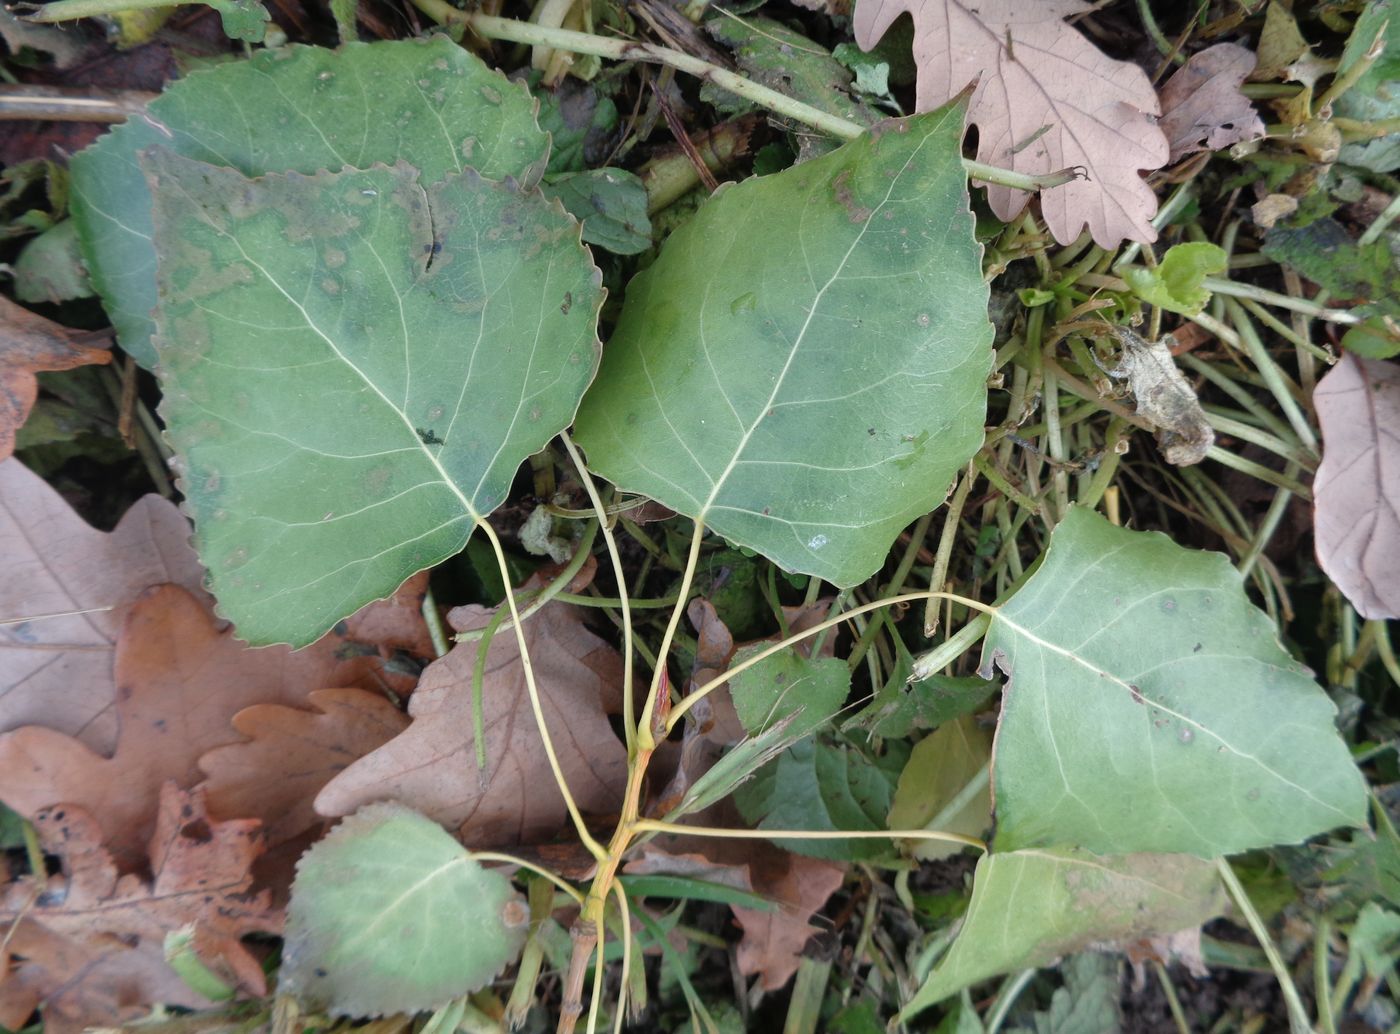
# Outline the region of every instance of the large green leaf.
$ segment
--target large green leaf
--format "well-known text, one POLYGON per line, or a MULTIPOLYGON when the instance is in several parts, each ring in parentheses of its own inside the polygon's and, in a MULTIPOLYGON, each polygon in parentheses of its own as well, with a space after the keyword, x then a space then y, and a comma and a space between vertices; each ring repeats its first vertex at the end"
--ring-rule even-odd
POLYGON ((1187 856, 1139 854, 1122 857, 1102 857, 1070 848, 1030 850, 984 856, 978 863, 969 909, 951 950, 900 1014, 903 1020, 964 988, 1001 973, 1047 965, 1062 956, 1097 943, 1141 939, 1197 926, 1219 913, 1226 902, 1213 863, 1187 856))
POLYGON ((1365 785, 1333 723, 1336 707, 1281 646, 1269 618, 1248 602, 1239 573, 1219 554, 1187 550, 1160 534, 1119 529, 1092 511, 1075 507, 1057 527, 1042 567, 996 612, 983 648, 984 675, 995 665, 1009 675, 995 750, 994 781, 1000 849, 1067 843, 1112 855, 1144 851, 1181 852, 1208 857, 1303 839, 1339 825, 1361 823, 1366 813, 1365 785))
POLYGON ((579 413, 576 434, 594 467, 620 487, 649 495, 785 567, 850 587, 876 571, 903 526, 942 501, 952 477, 981 444, 992 331, 960 154, 963 108, 958 106, 885 124, 825 157, 724 190, 667 240, 656 263, 633 279, 599 376, 579 413))
POLYGON ((295 46, 260 52, 252 58, 192 73, 150 104, 145 115, 130 120, 72 159, 72 209, 86 252, 90 273, 124 349, 149 368, 154 365, 152 309, 156 306, 156 250, 153 242, 152 199, 136 156, 154 144, 252 176, 270 172, 335 170, 403 160, 420 169, 425 186, 470 166, 488 178, 512 177, 531 183, 542 173, 549 139, 535 124, 533 98, 461 47, 440 36, 431 40, 349 44, 338 50, 295 46))
POLYGON ((410 166, 254 179, 156 149, 145 157, 156 187, 156 242, 161 254, 158 336, 168 434, 180 455, 187 506, 195 519, 196 543, 223 611, 248 642, 307 644, 364 603, 392 593, 405 578, 460 551, 476 523, 504 499, 519 464, 568 424, 597 364, 596 318, 603 291, 574 219, 537 194, 463 172, 424 189, 410 166))
POLYGON ((278 989, 317 1009, 328 1009, 333 1015, 370 1016, 428 1011, 482 987, 518 956, 528 927, 529 910, 503 874, 485 869, 438 824, 399 804, 371 804, 344 821, 300 858, 291 897, 278 989))

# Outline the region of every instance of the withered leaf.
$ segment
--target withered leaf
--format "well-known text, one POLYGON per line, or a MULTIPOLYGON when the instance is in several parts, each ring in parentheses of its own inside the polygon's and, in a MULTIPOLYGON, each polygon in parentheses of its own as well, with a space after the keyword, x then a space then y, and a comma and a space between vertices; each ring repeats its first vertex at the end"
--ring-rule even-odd
POLYGON ((1220 150, 1239 142, 1263 139, 1266 126, 1240 88, 1255 66, 1255 56, 1247 48, 1231 43, 1220 43, 1195 53, 1164 85, 1159 94, 1162 110, 1159 126, 1169 141, 1172 161, 1201 150, 1220 150))
POLYGON ((1319 381, 1313 396, 1323 438, 1323 457, 1314 480, 1315 543, 1319 563, 1361 615, 1369 619, 1400 618, 1400 367, 1387 361, 1367 360, 1348 354, 1319 381))
MULTIPOLYGON (((1097 243, 1111 249, 1124 238, 1151 243, 1157 236, 1150 222, 1157 200, 1138 172, 1159 168, 1169 159, 1166 138, 1150 117, 1159 113, 1158 101, 1146 74, 1134 64, 1109 58, 1061 19, 1092 8, 1079 0, 983 0, 975 5, 962 0, 864 0, 856 6, 852 29, 861 48, 871 49, 901 13, 909 12, 915 22, 913 53, 917 68, 917 111, 936 109, 975 81, 967 119, 979 128, 978 160, 1035 175, 1080 165, 1088 177, 1041 192, 1042 212, 1053 237, 1063 245, 1074 241, 1086 225, 1097 243)), ((996 216, 1007 221, 1020 212, 1030 198, 1026 192, 994 185, 988 187, 988 200, 996 216)))
POLYGON ((317 793, 337 774, 408 728, 409 718, 382 695, 359 689, 323 689, 310 692, 308 699, 315 711, 275 704, 258 704, 236 713, 231 726, 248 741, 214 748, 199 759, 199 767, 209 779, 201 786, 207 791, 210 813, 217 818, 248 817, 262 820, 269 844, 279 845, 324 822, 311 805, 317 793))
POLYGON ((38 385, 35 373, 42 371, 61 371, 92 364, 110 363, 111 353, 107 347, 95 347, 89 343, 93 335, 70 330, 0 296, 0 461, 9 458, 13 451, 16 432, 27 418, 37 397, 38 385))
POLYGON ((203 572, 190 543, 190 526, 175 505, 155 495, 146 496, 128 510, 111 534, 94 530, 42 479, 13 458, 0 463, 0 622, 0 717, 0 732, 35 723, 75 737, 92 750, 106 754, 116 747, 117 726, 112 671, 114 643, 131 604, 149 586, 172 582, 199 593, 203 572))
POLYGON ((40 1003, 43 1007, 46 1031, 77 1031, 89 1026, 111 1027, 145 1013, 154 1002, 198 1008, 210 1004, 183 984, 163 960, 163 937, 172 930, 193 926, 203 962, 221 976, 255 996, 267 993, 261 966, 239 940, 248 933, 280 933, 283 916, 269 907, 266 895, 249 894, 252 863, 262 851, 262 836, 257 821, 211 822, 207 816, 202 795, 167 784, 161 789, 158 821, 145 851, 152 878, 123 875, 101 846, 102 828, 85 809, 66 804, 43 809, 32 817, 46 852, 62 859, 62 873, 36 888, 27 877, 9 884, 0 897, 0 929, 15 931, 6 949, 0 949, 0 1016, 8 1020, 40 1003))
MULTIPOLYGON (((399 800, 448 827, 458 827, 468 847, 528 844, 552 838, 566 820, 566 809, 555 785, 531 708, 514 631, 496 633, 487 654, 482 697, 487 765, 478 769, 472 725, 472 678, 479 642, 461 643, 425 670, 409 706, 412 726, 332 780, 316 798, 316 811, 325 816, 342 816, 375 801, 399 800)), ((580 809, 605 813, 617 808, 626 775, 626 754, 606 718, 621 705, 622 662, 616 651, 585 628, 581 609, 555 602, 544 607, 524 625, 544 714, 565 777, 580 809)), ((453 609, 447 620, 458 632, 485 627, 494 613, 490 609, 474 606, 453 609)))
POLYGON ((1157 440, 1168 463, 1182 466, 1200 463, 1214 442, 1214 432, 1206 419, 1195 392, 1177 367, 1165 340, 1148 342, 1126 328, 1114 327, 1114 332, 1123 348, 1118 364, 1107 372, 1112 376, 1127 379, 1136 403, 1136 414, 1157 428, 1157 440))
POLYGON ((116 711, 120 729, 111 757, 94 752, 79 740, 45 727, 28 726, 0 735, 0 799, 26 817, 57 803, 76 805, 94 815, 103 829, 103 841, 123 871, 138 863, 155 821, 158 790, 167 780, 189 788, 202 778, 196 762, 207 751, 239 739, 231 724, 234 714, 256 703, 302 705, 312 690, 329 686, 378 689, 386 678, 381 658, 332 633, 307 649, 294 652, 287 647, 250 648, 219 628, 201 601, 182 588, 168 585, 148 590, 130 610, 120 634, 115 657, 116 711))

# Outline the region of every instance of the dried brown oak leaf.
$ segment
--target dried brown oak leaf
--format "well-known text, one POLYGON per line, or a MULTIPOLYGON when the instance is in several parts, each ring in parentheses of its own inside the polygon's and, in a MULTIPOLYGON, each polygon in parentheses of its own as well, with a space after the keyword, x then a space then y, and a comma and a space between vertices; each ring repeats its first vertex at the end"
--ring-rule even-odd
POLYGON ((231 719, 244 708, 261 703, 303 705, 312 690, 328 687, 380 688, 385 677, 382 659, 334 633, 296 653, 284 646, 251 649, 218 625, 203 603, 184 589, 167 585, 147 591, 129 611, 118 640, 114 667, 119 734, 110 757, 95 752, 76 739, 44 727, 28 726, 0 735, 0 799, 26 817, 59 802, 81 806, 100 821, 105 843, 124 872, 139 863, 155 820, 159 789, 168 779, 188 788, 202 779, 196 761, 212 748, 239 741, 231 719))
POLYGON ((1320 565, 1360 614, 1369 619, 1400 618, 1400 366, 1389 362, 1363 359, 1349 354, 1320 380, 1313 396, 1322 434, 1323 456, 1313 483, 1315 548, 1320 565))
POLYGON ((217 818, 248 817, 261 819, 270 845, 282 844, 323 823, 311 804, 321 789, 352 763, 380 747, 409 727, 410 719, 382 695, 359 689, 323 689, 310 692, 308 702, 316 711, 275 704, 258 704, 237 713, 231 722, 235 731, 249 738, 246 742, 217 747, 199 759, 199 766, 209 779, 202 786, 207 791, 210 813, 217 818))
POLYGON ((198 592, 204 572, 190 543, 191 526, 175 505, 155 495, 146 496, 130 508, 110 534, 93 529, 43 480, 13 458, 0 463, 0 728, 0 732, 36 723, 75 737, 96 752, 109 753, 116 745, 117 720, 112 670, 115 641, 130 606, 145 588, 170 582, 198 592))
POLYGON ((112 355, 107 347, 94 347, 91 343, 93 334, 70 330, 0 296, 0 461, 9 458, 13 451, 16 432, 27 418, 37 398, 38 386, 35 374, 41 371, 61 371, 87 365, 109 363, 112 355))
POLYGON ((796 855, 762 841, 725 842, 708 838, 664 837, 645 846, 624 868, 627 873, 683 876, 750 891, 768 899, 778 907, 769 911, 732 906, 733 914, 744 932, 736 953, 739 971, 746 976, 759 975, 766 991, 781 989, 796 972, 809 938, 820 930, 811 921, 843 882, 845 867, 837 863, 796 855))
POLYGON ((1196 53, 1168 80, 1159 93, 1162 112, 1159 125, 1169 141, 1171 161, 1201 150, 1220 150, 1240 142, 1262 139, 1265 135, 1265 125, 1240 87, 1255 67, 1255 55, 1245 47, 1230 43, 1219 43, 1196 53))
MULTIPOLYGON (((1093 4, 1067 0, 859 0, 853 22, 854 36, 862 49, 871 49, 900 14, 908 12, 915 22, 913 53, 917 68, 916 110, 925 111, 941 106, 975 81, 967 118, 979 131, 978 160, 1022 173, 1042 174, 1079 166, 1088 176, 1041 192, 1041 208, 1047 226, 1060 244, 1072 243, 1087 224, 1095 242, 1110 249, 1126 238, 1147 243, 1157 239, 1150 220, 1157 208, 1156 197, 1139 173, 1161 167, 1169 159, 1166 137, 1151 118, 1159 113, 1158 100, 1146 74, 1137 65, 1108 58, 1062 18, 1093 9, 1093 4)), ((1021 212, 1031 196, 1026 192, 992 184, 987 189, 991 210, 1004 221, 1021 212)))
POLYGON ((264 847, 257 821, 210 822, 201 795, 168 784, 161 789, 158 821, 146 849, 151 877, 121 874, 101 845, 102 830, 93 815, 68 803, 42 810, 32 817, 46 852, 62 860, 62 873, 38 888, 26 877, 0 891, 0 929, 14 932, 0 952, 0 1023, 16 1029, 35 1006, 43 1006, 46 1033, 65 1034, 91 1026, 110 1027, 142 1015, 156 1002, 197 1008, 211 1004, 180 981, 163 959, 165 934, 192 925, 202 962, 229 983, 257 996, 267 993, 261 965, 239 941, 249 933, 281 933, 282 915, 268 906, 266 895, 250 894, 251 866, 264 847))
MULTIPOLYGON (((487 653, 482 695, 487 767, 479 769, 472 726, 472 678, 479 642, 462 642, 425 670, 408 708, 414 723, 404 732, 336 777, 315 799, 317 813, 340 817, 374 801, 397 800, 458 831, 469 847, 484 847, 538 843, 557 835, 567 818, 533 715, 514 630, 497 631, 487 653)), ((570 790, 582 810, 607 813, 617 808, 626 777, 626 753, 607 720, 621 705, 622 662, 615 650, 584 627, 581 609, 554 601, 526 620, 524 627, 545 720, 570 790)), ((451 610, 447 620, 458 632, 486 627, 494 611, 471 605, 451 610)), ((538 576, 526 588, 538 586, 538 576)))

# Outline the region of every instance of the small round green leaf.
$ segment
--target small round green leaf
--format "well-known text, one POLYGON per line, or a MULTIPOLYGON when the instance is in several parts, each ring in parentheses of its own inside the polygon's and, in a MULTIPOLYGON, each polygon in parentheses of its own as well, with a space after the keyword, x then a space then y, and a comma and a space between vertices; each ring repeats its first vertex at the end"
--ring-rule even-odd
POLYGON ((503 874, 485 869, 439 825, 400 804, 383 803, 367 806, 344 821, 300 859, 290 901, 279 988, 311 1007, 337 1015, 366 1017, 433 1010, 488 983, 519 955, 528 926, 528 908, 503 874))
MULTIPOLYGON (((823 725, 842 708, 850 691, 851 675, 846 662, 835 658, 810 658, 790 647, 768 657, 735 676, 730 683, 731 698, 740 721, 751 736, 756 736, 790 714, 801 712, 793 727, 794 731, 810 732, 823 725)), ((741 648, 730 662, 735 666, 771 646, 765 642, 741 648)))
POLYGON ((580 410, 575 433, 593 468, 622 488, 647 494, 791 571, 815 575, 844 587, 860 583, 883 564, 893 541, 909 522, 942 502, 952 478, 982 443, 992 336, 987 297, 961 158, 964 108, 956 103, 939 111, 886 123, 824 157, 723 190, 666 241, 655 263, 632 280, 599 374, 580 410))
POLYGON ((1340 825, 1359 825, 1366 816, 1366 785, 1334 723, 1335 705, 1280 644, 1271 620, 1247 600, 1240 574, 1221 554, 1188 550, 1163 535, 1118 528, 1090 510, 1076 507, 1056 527, 1045 561, 1016 594, 996 611, 984 644, 983 676, 995 665, 1008 675, 993 767, 998 850, 1069 844, 1105 854, 1177 852, 1209 857, 1302 840, 1340 825))

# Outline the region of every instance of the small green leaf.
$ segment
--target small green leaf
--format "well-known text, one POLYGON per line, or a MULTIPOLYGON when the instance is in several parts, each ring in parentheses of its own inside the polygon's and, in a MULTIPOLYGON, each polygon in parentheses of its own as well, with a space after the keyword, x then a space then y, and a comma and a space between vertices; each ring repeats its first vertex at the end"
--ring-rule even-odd
POLYGON ((57 303, 92 296, 93 292, 83 261, 74 220, 68 219, 58 223, 26 244, 14 263, 15 296, 25 303, 57 303))
POLYGON ((1400 332, 1395 321, 1376 316, 1349 328, 1342 337, 1342 345, 1346 350, 1366 359, 1382 360, 1390 358, 1400 353, 1400 332))
POLYGON ((1109 1034, 1121 1031, 1123 1019, 1119 1005, 1122 993, 1117 960, 1097 952, 1082 952, 1067 959, 1059 966, 1066 985, 1054 991, 1048 1011, 1038 1011, 1033 1015, 1034 1029, 1018 1028, 1009 1034, 1109 1034))
MULTIPOLYGON (((730 694, 738 716, 748 734, 756 736, 774 723, 794 713, 801 712, 793 726, 793 731, 805 734, 824 724, 841 709, 850 690, 850 671, 845 662, 835 658, 809 658, 790 647, 764 659, 730 680, 730 694)), ((732 668, 767 648, 769 644, 760 643, 739 649, 731 661, 732 668)))
POLYGON ((1202 242, 1176 244, 1168 250, 1155 269, 1134 267, 1124 271, 1124 278, 1137 296, 1149 303, 1175 313, 1194 315, 1200 312, 1211 297, 1211 292, 1202 286, 1205 277, 1225 271, 1229 259, 1224 250, 1213 244, 1202 242))
POLYGON ((257 43, 263 41, 270 15, 266 8, 257 0, 202 0, 219 13, 224 34, 231 39, 257 43))
POLYGON ((484 868, 438 824, 400 805, 386 803, 369 805, 344 821, 300 858, 292 890, 279 988, 313 1008, 325 1008, 334 1015, 363 1017, 434 1010, 485 985, 518 956, 528 927, 529 910, 504 875, 484 868))
POLYGON ((1384 236, 1363 246, 1359 245, 1341 224, 1331 218, 1322 218, 1298 228, 1275 226, 1266 233, 1262 249, 1269 258, 1291 267, 1340 299, 1358 299, 1360 314, 1400 317, 1400 266, 1389 242, 1384 236))
POLYGON ((1059 957, 1098 942, 1143 938, 1197 926, 1221 912, 1226 903, 1213 863, 1182 855, 1137 854, 1124 857, 1102 857, 1070 847, 986 855, 977 864, 971 903, 953 947, 898 1017, 902 1021, 960 990, 1002 973, 1049 965, 1059 957))
POLYGON ((981 678, 935 675, 909 683, 915 660, 902 640, 895 637, 896 663, 886 683, 867 706, 846 723, 845 728, 862 728, 884 738, 896 739, 905 738, 916 729, 931 729, 980 709, 998 688, 997 682, 981 678))
POLYGON ((566 210, 583 224, 583 240, 619 255, 637 254, 652 247, 651 225, 647 210, 648 201, 645 187, 635 174, 619 169, 603 168, 551 177, 542 189, 546 196, 558 198, 566 210))
POLYGON ((222 1001, 232 997, 237 990, 208 968, 198 955, 195 946, 196 929, 193 923, 166 933, 163 947, 166 962, 186 986, 200 995, 213 1001, 222 1001))
MULTIPOLYGON (((992 807, 990 787, 983 770, 990 760, 993 739, 970 715, 947 722, 915 745, 900 777, 888 818, 888 826, 893 829, 929 829, 975 837, 982 837, 991 825, 992 807), (974 780, 980 780, 981 788, 950 814, 943 814, 974 780)), ((927 840, 912 844, 912 856, 926 860, 945 858, 964 849, 958 844, 927 840)))
POLYGON ((157 315, 164 416, 182 465, 182 486, 212 590, 242 639, 306 645, 363 604, 391 594, 408 576, 460 552, 477 523, 506 497, 519 464, 567 425, 597 364, 600 279, 572 218, 537 193, 483 179, 470 169, 424 188, 408 165, 255 179, 156 149, 144 158, 154 178, 162 302, 157 315))
MULTIPOLYGON (((888 814, 897 776, 907 758, 907 751, 893 749, 875 761, 844 745, 829 745, 810 737, 793 745, 760 771, 752 781, 740 787, 734 799, 746 821, 760 830, 865 831, 887 829, 884 817, 888 814)), ((865 860, 891 856, 893 839, 872 838, 842 839, 793 839, 775 838, 774 842, 795 853, 834 860, 865 860)))
MULTIPOLYGON (((1360 122, 1383 122, 1400 117, 1400 10, 1392 0, 1371 0, 1353 26, 1337 70, 1338 76, 1352 67, 1380 40, 1381 53, 1367 71, 1333 103, 1335 115, 1360 122)), ((1390 132, 1378 137, 1366 136, 1343 145, 1340 156, 1343 162, 1365 168, 1373 172, 1391 172, 1400 167, 1400 132, 1390 132)))
POLYGON ((1303 668, 1281 648, 1272 621, 1247 600, 1240 574, 1223 555, 1187 550, 1160 534, 1119 529, 1092 511, 1074 507, 1055 530, 1044 562, 1017 593, 995 612, 982 653, 983 674, 998 666, 1008 675, 993 771, 999 850, 1067 843, 1103 853, 1180 852, 1210 857, 1303 839, 1340 825, 1357 825, 1366 817, 1366 786, 1333 722, 1336 708, 1303 668))
POLYGON ((487 178, 512 177, 530 184, 542 173, 550 141, 533 120, 534 102, 522 86, 507 81, 464 48, 442 37, 424 40, 348 44, 337 50, 292 45, 195 72, 177 82, 149 105, 143 117, 128 120, 72 159, 72 207, 92 279, 124 349, 146 367, 155 365, 152 312, 157 303, 152 198, 136 156, 151 146, 163 146, 186 157, 233 168, 248 176, 289 171, 305 173, 404 161, 421 170, 424 187, 470 166, 487 178))
POLYGON ((593 468, 623 489, 649 495, 791 571, 814 575, 844 587, 861 583, 884 563, 890 546, 907 524, 942 501, 951 479, 982 443, 992 331, 960 152, 963 107, 887 122, 825 157, 724 189, 666 241, 656 262, 632 280, 600 372, 579 413, 575 433, 593 468))

